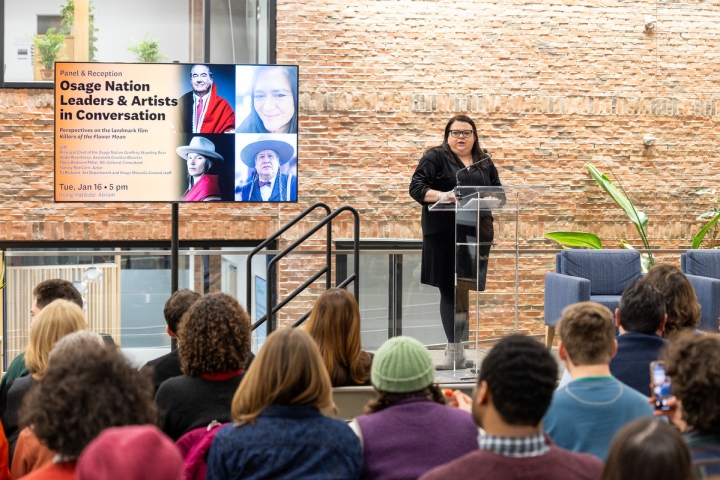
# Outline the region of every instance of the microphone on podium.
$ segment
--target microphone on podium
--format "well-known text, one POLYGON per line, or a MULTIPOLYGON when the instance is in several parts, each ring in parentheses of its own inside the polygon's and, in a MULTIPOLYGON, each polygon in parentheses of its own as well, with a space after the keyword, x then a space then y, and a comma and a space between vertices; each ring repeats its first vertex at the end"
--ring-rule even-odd
POLYGON ((462 200, 462 195, 458 192, 458 187, 460 184, 459 178, 459 174, 464 171, 470 171, 474 167, 479 165, 481 169, 486 168, 490 165, 491 157, 487 150, 481 150, 483 156, 481 160, 461 169, 456 173, 456 185, 454 189, 454 193, 457 200, 462 200))

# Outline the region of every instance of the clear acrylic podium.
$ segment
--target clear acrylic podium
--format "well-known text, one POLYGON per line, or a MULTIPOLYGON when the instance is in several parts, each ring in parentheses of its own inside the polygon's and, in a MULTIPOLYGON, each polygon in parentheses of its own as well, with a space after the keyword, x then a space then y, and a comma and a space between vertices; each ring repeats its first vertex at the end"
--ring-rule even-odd
MULTIPOLYGON (((474 353, 468 358, 478 366, 479 329, 481 318, 479 295, 474 295, 475 328, 473 332, 474 340, 470 338, 471 323, 470 316, 470 291, 485 291, 489 256, 499 222, 505 234, 511 234, 514 251, 514 333, 518 331, 519 277, 519 232, 521 208, 532 200, 548 186, 533 185, 529 186, 461 186, 441 197, 439 201, 428 208, 432 212, 455 212, 455 339, 456 347, 462 348, 466 345, 474 345, 474 353)), ((470 377, 477 374, 465 372, 466 366, 465 361, 460 361, 456 355, 455 376, 470 377)))

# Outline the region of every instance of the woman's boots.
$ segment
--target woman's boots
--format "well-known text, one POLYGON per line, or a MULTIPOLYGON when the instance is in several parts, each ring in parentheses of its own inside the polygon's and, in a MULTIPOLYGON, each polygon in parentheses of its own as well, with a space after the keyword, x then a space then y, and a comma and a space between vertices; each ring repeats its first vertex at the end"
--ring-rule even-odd
POLYGON ((462 343, 450 343, 446 345, 445 352, 445 357, 441 363, 435 365, 435 370, 442 370, 465 369, 466 358, 465 355, 465 350, 462 345, 462 343))

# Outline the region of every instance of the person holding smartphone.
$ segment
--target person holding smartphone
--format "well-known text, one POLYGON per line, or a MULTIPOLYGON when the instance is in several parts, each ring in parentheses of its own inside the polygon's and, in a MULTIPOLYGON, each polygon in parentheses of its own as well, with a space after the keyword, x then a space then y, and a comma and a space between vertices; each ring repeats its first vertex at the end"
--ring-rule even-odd
MULTIPOLYGON (((685 440, 690 448, 692 460, 698 479, 720 476, 720 341, 719 335, 686 333, 677 337, 670 345, 665 355, 665 371, 670 380, 673 396, 664 400, 665 409, 655 410, 655 416, 665 416, 683 432, 685 440)), ((655 402, 654 398, 649 401, 655 402)))

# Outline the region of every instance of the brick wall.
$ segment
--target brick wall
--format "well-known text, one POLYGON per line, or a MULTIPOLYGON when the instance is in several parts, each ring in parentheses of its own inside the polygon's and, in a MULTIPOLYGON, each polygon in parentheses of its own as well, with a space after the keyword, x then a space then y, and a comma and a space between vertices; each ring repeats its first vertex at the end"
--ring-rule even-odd
MULTIPOLYGON (((684 248, 701 225, 694 217, 708 208, 712 197, 697 197, 694 189, 718 185, 717 151, 720 33, 715 25, 720 6, 717 2, 540 0, 524 2, 499 1, 278 0, 277 62, 301 65, 300 204, 291 206, 182 205, 181 237, 211 239, 262 238, 317 199, 334 206, 351 204, 360 210, 363 238, 420 238, 419 207, 406 195, 409 180, 423 150, 440 142, 445 120, 459 112, 476 118, 484 146, 492 152, 504 184, 549 184, 554 191, 525 212, 522 234, 524 245, 550 247, 542 232, 573 229, 597 233, 608 247, 617 247, 621 237, 639 245, 634 228, 585 172, 584 164, 592 163, 608 174, 611 167, 640 209, 650 217, 649 236, 655 247, 684 248), (644 18, 650 14, 658 19, 656 31, 644 31, 644 18), (649 132, 660 140, 646 149, 641 139, 649 132)), ((170 208, 156 205, 65 205, 52 203, 52 97, 48 90, 0 90, 0 151, 6 160, 0 175, 0 238, 16 240, 104 240, 169 238, 170 208)), ((542 329, 542 273, 554 268, 551 255, 523 261, 521 329, 536 332, 542 329)), ((296 260, 285 263, 284 279, 299 283, 313 262, 296 260)), ((504 267, 490 275, 497 285, 512 280, 504 267)), ((335 237, 351 237, 349 221, 336 226, 335 237)), ((493 320, 501 330, 507 323, 507 311, 493 320)))

